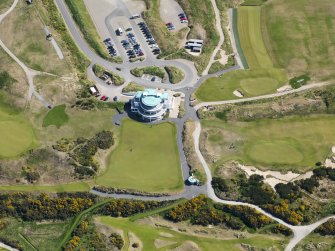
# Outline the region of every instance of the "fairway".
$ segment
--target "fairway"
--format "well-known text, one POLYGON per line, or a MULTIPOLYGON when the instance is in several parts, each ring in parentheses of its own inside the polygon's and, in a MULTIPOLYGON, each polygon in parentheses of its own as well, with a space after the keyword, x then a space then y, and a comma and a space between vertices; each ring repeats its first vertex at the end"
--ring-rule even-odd
POLYGON ((3 104, 0 104, 0 136, 1 140, 0 149, 0 158, 10 158, 15 157, 36 146, 36 142, 34 133, 33 129, 31 125, 28 121, 23 115, 12 110, 8 107, 2 107, 3 104))
POLYGON ((238 21, 238 30, 242 49, 247 61, 250 68, 269 68, 273 67, 272 62, 265 47, 261 30, 261 7, 251 6, 253 7, 245 6, 241 6, 237 9, 238 21))
POLYGON ((63 105, 56 106, 51 110, 48 112, 43 121, 43 127, 46 127, 50 125, 54 125, 58 128, 68 122, 69 118, 69 117, 65 111, 66 107, 63 103, 63 105))
POLYGON ((97 184, 110 187, 126 188, 149 192, 167 192, 178 191, 183 188, 183 182, 181 172, 181 167, 176 140, 176 128, 174 124, 168 123, 164 123, 156 125, 148 125, 136 122, 127 119, 122 122, 120 137, 120 141, 118 147, 109 155, 109 163, 106 172, 96 179, 97 184))
POLYGON ((307 73, 314 79, 324 81, 335 77, 335 21, 334 0, 324 0, 315 2, 314 0, 272 0, 263 5, 261 13, 262 23, 261 21, 265 45, 275 66, 275 67, 286 68, 291 78, 292 77, 307 73))
POLYGON ((237 90, 245 97, 250 97, 273 93, 276 93, 278 88, 288 83, 287 74, 285 68, 275 68, 264 44, 261 27, 261 6, 240 6, 237 10, 237 22, 239 38, 242 50, 247 62, 249 69, 245 70, 240 70, 229 72, 219 77, 210 78, 203 82, 196 92, 196 96, 199 101, 211 101, 232 100, 240 98, 232 93, 237 90))
MULTIPOLYGON (((263 235, 256 235, 252 237, 240 239, 226 239, 224 240, 216 238, 194 236, 178 232, 165 228, 154 227, 143 224, 144 223, 132 222, 126 218, 115 218, 105 216, 101 217, 97 217, 97 220, 102 223, 121 230, 127 233, 131 232, 138 236, 143 245, 143 250, 147 251, 166 250, 195 250, 191 247, 188 249, 175 249, 187 241, 192 241, 203 251, 224 251, 228 250, 233 251, 237 251, 241 250, 241 243, 249 244, 258 248, 262 248, 266 249, 272 246, 280 247, 280 242, 286 240, 273 238, 263 235), (159 249, 154 244, 156 239, 159 239, 168 242, 172 242, 171 244, 159 249), (172 237, 165 237, 161 234, 167 234, 172 237)), ((127 239, 126 242, 130 240, 127 239)))
POLYGON ((204 143, 210 154, 221 156, 220 160, 217 164, 230 160, 237 160, 244 164, 254 165, 263 169, 290 170, 298 172, 305 172, 313 168, 318 161, 323 162, 330 152, 335 140, 335 116, 327 115, 314 115, 312 116, 295 116, 278 119, 265 119, 249 122, 224 122, 215 120, 209 121, 203 121, 204 128, 209 134, 204 143), (234 145, 234 150, 225 150, 234 145))
POLYGON ((249 97, 261 95, 276 92, 276 89, 283 85, 287 80, 286 75, 284 70, 273 68, 257 68, 259 69, 242 70, 238 70, 229 72, 225 74, 220 77, 216 77, 210 78, 203 82, 196 92, 196 97, 201 101, 214 101, 227 100, 238 99, 233 93, 235 90, 239 90, 243 93, 244 97, 249 97))

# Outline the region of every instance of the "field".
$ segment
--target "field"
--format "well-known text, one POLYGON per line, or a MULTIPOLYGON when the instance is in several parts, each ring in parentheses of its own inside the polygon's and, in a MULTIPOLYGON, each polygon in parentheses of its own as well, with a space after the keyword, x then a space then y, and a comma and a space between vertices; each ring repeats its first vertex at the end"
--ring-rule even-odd
POLYGON ((33 222, 25 222, 12 218, 6 218, 2 220, 4 220, 8 223, 7 227, 0 232, 0 237, 8 238, 19 242, 23 246, 24 250, 31 251, 39 250, 50 251, 54 250, 54 248, 62 238, 65 229, 66 229, 68 222, 50 222, 41 223, 41 224, 33 222))
POLYGON ((43 24, 40 20, 34 5, 28 6, 25 1, 19 1, 16 8, 3 21, 0 26, 0 33, 8 35, 1 37, 2 40, 13 53, 28 66, 33 69, 53 73, 57 75, 68 74, 71 67, 67 65, 65 60, 60 60, 50 42, 45 39, 45 34, 43 30, 43 24), (17 27, 20 26, 20 32, 17 32, 17 27))
POLYGON ((241 46, 249 68, 248 70, 240 70, 227 73, 220 77, 211 78, 205 81, 196 92, 196 97, 201 101, 213 101, 237 99, 238 97, 232 93, 237 90, 245 97, 249 97, 273 93, 288 81, 286 71, 282 69, 274 67, 264 44, 261 28, 261 7, 256 7, 242 6, 237 9, 238 24, 238 30, 241 46))
POLYGON ((295 248, 294 251, 302 251, 307 249, 307 245, 311 247, 311 243, 314 247, 317 247, 317 244, 322 243, 324 248, 320 249, 321 250, 334 251, 335 249, 335 245, 334 236, 324 236, 314 233, 312 233, 309 235, 299 243, 298 244, 295 248))
POLYGON ((265 119, 249 122, 226 122, 211 120, 213 121, 203 121, 204 130, 208 133, 203 146, 209 154, 219 158, 217 165, 228 160, 237 160, 244 164, 254 165, 263 169, 275 169, 287 171, 292 170, 298 172, 305 172, 313 168, 318 161, 323 162, 330 152, 335 140, 334 130, 335 122, 335 116, 325 115, 317 116, 297 116, 287 117, 280 119, 265 119))
POLYGON ((58 105, 60 106, 55 106, 53 109, 48 112, 43 121, 43 126, 46 127, 50 125, 54 125, 58 128, 68 122, 69 118, 69 117, 65 111, 66 107, 65 105, 58 105))
POLYGON ((262 6, 262 30, 266 47, 275 66, 286 69, 291 77, 307 73, 312 77, 312 80, 326 80, 334 78, 335 74, 335 64, 334 60, 335 52, 335 23, 334 0, 328 0, 318 1, 317 6, 313 0, 272 0, 262 6))
POLYGON ((158 192, 179 191, 183 186, 179 156, 176 141, 176 129, 174 125, 169 123, 165 123, 157 125, 147 125, 129 120, 123 120, 119 138, 120 142, 116 149, 110 154, 107 170, 104 174, 96 179, 97 184, 112 187, 127 188, 150 192, 158 192))
POLYGON ((15 157, 37 146, 37 142, 33 128, 27 119, 23 114, 16 111, 12 109, 4 104, 0 103, 0 136, 1 140, 0 149, 0 158, 10 158, 15 157))
POLYGON ((225 100, 238 99, 233 93, 235 90, 239 90, 245 97, 249 97, 261 95, 274 92, 282 85, 287 81, 284 70, 273 68, 258 68, 260 69, 246 70, 240 70, 229 72, 219 77, 210 78, 204 82, 202 84, 196 91, 196 97, 201 101, 214 101, 225 100))
POLYGON ((171 230, 166 228, 153 227, 137 222, 133 222, 126 218, 98 217, 97 220, 102 223, 121 230, 125 233, 132 232, 139 238, 143 245, 144 250, 148 251, 163 250, 198 250, 197 248, 188 244, 188 249, 186 249, 187 243, 193 242, 193 245, 199 246, 200 250, 205 251, 209 251, 216 250, 220 251, 227 250, 236 251, 241 250, 240 244, 244 243, 261 248, 267 248, 275 245, 280 248, 279 240, 273 240, 269 238, 265 238, 264 236, 257 236, 249 238, 223 240, 189 235, 171 230), (161 248, 157 248, 154 243, 158 240, 163 240, 161 242, 167 244, 161 248), (179 249, 174 249, 184 244, 185 245, 184 249, 182 247, 179 249), (165 236, 172 236, 170 237, 163 237, 165 236))

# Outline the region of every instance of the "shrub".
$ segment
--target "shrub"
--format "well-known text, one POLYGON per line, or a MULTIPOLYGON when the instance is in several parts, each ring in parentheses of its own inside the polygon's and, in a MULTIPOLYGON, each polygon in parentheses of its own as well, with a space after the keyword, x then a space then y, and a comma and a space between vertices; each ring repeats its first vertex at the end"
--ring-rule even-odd
POLYGON ((212 181, 211 182, 212 187, 215 189, 217 189, 223 192, 228 192, 229 188, 226 182, 223 178, 217 177, 213 177, 212 181))
POLYGON ((13 78, 11 76, 7 71, 2 71, 4 72, 0 72, 0 91, 1 89, 10 88, 12 85, 16 80, 13 78))
POLYGON ((319 186, 319 182, 313 175, 311 178, 305 179, 298 181, 299 186, 303 189, 310 193, 312 193, 314 189, 314 188, 319 186))
POLYGON ((284 199, 289 199, 291 202, 297 199, 297 198, 301 198, 302 195, 301 194, 298 186, 290 182, 290 183, 285 184, 281 183, 278 183, 275 187, 276 190, 280 197, 284 199))
POLYGON ((122 238, 119 234, 115 233, 112 233, 109 237, 110 242, 112 246, 118 248, 116 249, 121 250, 124 245, 124 242, 122 238))
POLYGON ((320 226, 320 227, 315 230, 316 232, 321 234, 322 235, 333 235, 334 237, 335 233, 335 219, 330 219, 325 223, 320 226))

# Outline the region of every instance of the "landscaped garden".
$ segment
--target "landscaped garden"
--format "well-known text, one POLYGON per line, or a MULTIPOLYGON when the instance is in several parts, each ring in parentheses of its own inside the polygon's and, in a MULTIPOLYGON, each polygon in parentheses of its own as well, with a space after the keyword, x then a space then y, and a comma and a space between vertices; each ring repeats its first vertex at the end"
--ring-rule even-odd
POLYGON ((110 155, 106 171, 96 179, 97 184, 102 186, 132 189, 149 192, 167 192, 178 191, 183 188, 183 182, 181 174, 181 169, 178 150, 176 140, 176 126, 170 123, 165 123, 157 125, 148 125, 136 122, 126 119, 122 123, 118 146, 110 155))

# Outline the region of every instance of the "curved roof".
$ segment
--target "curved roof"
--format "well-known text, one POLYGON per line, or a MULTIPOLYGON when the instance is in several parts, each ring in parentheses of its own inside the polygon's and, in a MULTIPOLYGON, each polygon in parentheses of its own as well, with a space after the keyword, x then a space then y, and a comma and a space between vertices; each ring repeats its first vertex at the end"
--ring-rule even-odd
POLYGON ((152 96, 147 96, 142 98, 142 103, 147 106, 152 107, 156 106, 161 102, 161 98, 156 97, 152 96))

